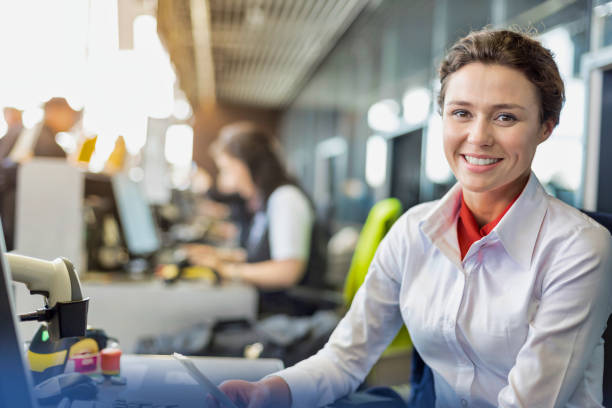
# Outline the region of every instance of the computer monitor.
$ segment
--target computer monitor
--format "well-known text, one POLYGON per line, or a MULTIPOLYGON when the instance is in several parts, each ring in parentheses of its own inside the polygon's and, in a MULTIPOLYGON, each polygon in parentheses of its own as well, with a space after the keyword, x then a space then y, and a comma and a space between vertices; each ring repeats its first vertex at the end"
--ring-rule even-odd
POLYGON ((390 195, 399 199, 404 209, 408 209, 420 202, 420 197, 419 193, 420 189, 421 153, 422 129, 415 130, 392 138, 391 179, 390 195))
POLYGON ((119 174, 112 177, 112 186, 125 242, 130 254, 141 256, 149 255, 159 250, 161 245, 152 211, 139 185, 133 181, 125 174, 119 174))
POLYGON ((1 222, 0 225, 0 351, 0 407, 16 407, 33 408, 37 407, 32 395, 32 380, 25 361, 23 344, 18 334, 16 316, 14 308, 11 273, 4 255, 6 251, 3 236, 1 222))
POLYGON ((16 187, 17 181, 18 165, 8 159, 5 159, 0 162, 0 219, 2 220, 4 228, 4 240, 7 250, 14 250, 16 211, 16 187))

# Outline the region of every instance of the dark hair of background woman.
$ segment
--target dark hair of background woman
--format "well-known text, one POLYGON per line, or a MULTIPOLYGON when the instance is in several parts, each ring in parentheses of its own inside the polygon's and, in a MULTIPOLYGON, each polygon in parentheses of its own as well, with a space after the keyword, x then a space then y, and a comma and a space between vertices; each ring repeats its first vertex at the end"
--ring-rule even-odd
POLYGON ((271 135, 250 122, 239 122, 225 126, 221 130, 218 138, 211 147, 212 154, 225 153, 232 157, 242 161, 247 166, 256 187, 265 204, 274 190, 283 185, 290 184, 300 188, 294 178, 289 175, 279 156, 276 143, 271 135))

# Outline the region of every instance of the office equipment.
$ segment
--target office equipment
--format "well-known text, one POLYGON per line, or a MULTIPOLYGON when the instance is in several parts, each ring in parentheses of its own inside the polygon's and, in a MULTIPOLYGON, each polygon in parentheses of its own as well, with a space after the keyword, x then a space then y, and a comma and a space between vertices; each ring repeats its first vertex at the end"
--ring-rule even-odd
POLYGON ((89 299, 83 296, 79 279, 75 269, 71 262, 66 259, 57 258, 52 262, 15 254, 5 254, 6 259, 10 267, 14 280, 25 283, 31 294, 41 294, 45 296, 45 307, 35 312, 19 316, 22 321, 33 320, 49 322, 48 331, 51 342, 66 337, 84 336, 87 322, 87 312, 89 299))
MULTIPOLYGON (((169 357, 160 356, 156 358, 137 356, 122 356, 121 375, 127 379, 126 385, 116 385, 110 382, 105 382, 99 385, 95 401, 60 399, 60 406, 66 407, 93 406, 103 407, 126 406, 172 406, 177 408, 199 406, 205 403, 206 393, 202 388, 169 357), (142 405, 128 405, 138 403, 142 405)), ((0 407, 36 408, 46 406, 35 400, 31 378, 25 360, 22 343, 18 333, 11 285, 12 279, 9 265, 5 256, 4 243, 0 232, 0 351, 0 407)), ((228 378, 238 378, 254 381, 282 368, 282 364, 277 360, 264 360, 250 361, 242 359, 198 359, 193 362, 200 369, 215 374, 211 381, 219 383, 228 378)), ((54 402, 53 407, 58 407, 54 402)))
POLYGON ((4 254, 10 268, 13 280, 24 283, 32 295, 39 294, 45 296, 45 307, 34 312, 19 315, 21 321, 43 321, 49 324, 40 326, 30 345, 28 352, 28 359, 32 372, 34 381, 37 383, 55 375, 63 373, 68 351, 86 332, 88 303, 89 299, 83 296, 79 279, 76 271, 69 260, 58 258, 53 261, 46 261, 15 254, 4 254))
POLYGON ((223 408, 237 408, 235 404, 197 368, 190 359, 176 352, 172 356, 181 363, 195 380, 220 403, 223 408))
POLYGON ((390 183, 389 196, 398 198, 402 204, 403 208, 408 209, 422 201, 422 197, 420 197, 421 179, 421 161, 422 139, 423 129, 420 128, 395 137, 391 139, 391 144, 390 183))
POLYGON ((14 249, 15 224, 16 202, 16 188, 18 168, 18 164, 8 159, 0 160, 0 218, 2 221, 4 229, 4 237, 6 248, 9 252, 14 249))
POLYGON ((20 166, 17 178, 16 218, 15 227, 15 251, 20 254, 48 260, 61 256, 71 260, 78 271, 84 271, 82 247, 83 243, 83 175, 81 171, 71 166, 64 160, 53 158, 36 158, 20 166))
POLYGON ((110 177, 103 174, 85 173, 84 200, 84 214, 86 231, 87 271, 114 271, 122 269, 128 261, 128 253, 124 246, 119 220, 119 216, 110 177))
POLYGON ((126 245, 130 254, 141 256, 148 256, 160 249, 160 241, 151 209, 139 185, 133 181, 125 174, 119 174, 112 177, 112 186, 126 245))

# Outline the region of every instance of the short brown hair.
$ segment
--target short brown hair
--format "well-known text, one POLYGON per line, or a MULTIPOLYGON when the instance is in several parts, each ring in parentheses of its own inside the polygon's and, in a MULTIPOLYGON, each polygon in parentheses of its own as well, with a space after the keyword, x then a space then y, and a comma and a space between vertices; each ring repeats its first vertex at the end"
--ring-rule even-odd
POLYGON ((453 45, 441 63, 439 69, 441 88, 438 98, 440 112, 442 113, 447 83, 449 76, 466 65, 475 62, 487 64, 496 64, 516 69, 523 73, 527 78, 537 89, 540 101, 540 119, 542 123, 552 119, 556 126, 559 122, 560 112, 565 99, 564 85, 551 51, 545 48, 536 40, 526 33, 510 30, 498 30, 484 29, 479 31, 475 31, 462 38, 453 45))

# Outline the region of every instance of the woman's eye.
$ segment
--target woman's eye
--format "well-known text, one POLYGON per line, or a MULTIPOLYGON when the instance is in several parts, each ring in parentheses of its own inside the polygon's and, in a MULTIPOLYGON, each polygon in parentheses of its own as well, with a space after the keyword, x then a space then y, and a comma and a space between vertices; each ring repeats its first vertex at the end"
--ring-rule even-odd
POLYGON ((496 119, 502 122, 512 122, 516 121, 516 117, 514 115, 502 113, 503 114, 499 114, 496 119))
POLYGON ((470 113, 464 110, 456 110, 452 112, 452 115, 458 118, 468 118, 470 113))

